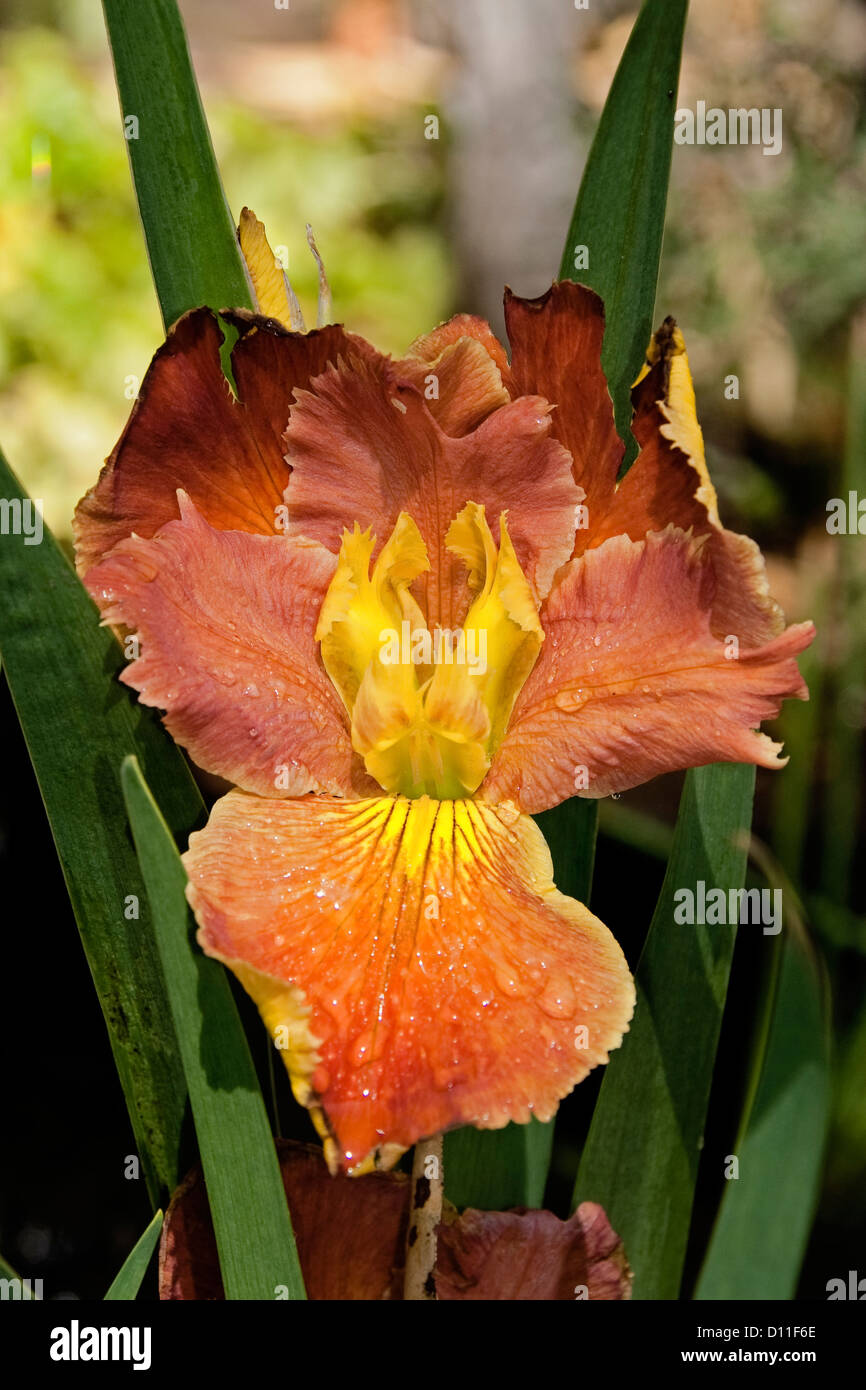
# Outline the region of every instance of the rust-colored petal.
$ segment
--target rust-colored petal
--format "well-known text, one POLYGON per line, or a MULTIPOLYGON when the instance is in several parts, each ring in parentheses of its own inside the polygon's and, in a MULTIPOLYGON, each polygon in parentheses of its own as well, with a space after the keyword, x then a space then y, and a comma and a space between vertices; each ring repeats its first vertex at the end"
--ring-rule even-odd
POLYGON ((575 509, 582 496, 571 477, 569 454, 549 435, 550 421, 546 402, 528 396, 495 411, 473 432, 460 439, 447 436, 432 417, 421 394, 410 385, 394 381, 393 368, 384 359, 327 369, 293 407, 285 444, 294 470, 286 492, 291 533, 312 537, 337 552, 342 530, 357 521, 362 528, 371 527, 381 547, 403 510, 418 524, 432 568, 414 587, 429 625, 458 626, 469 602, 463 561, 447 552, 445 538, 450 523, 470 500, 484 506, 497 533, 499 515, 507 510, 509 529, 520 564, 539 597, 546 593, 555 571, 572 553, 575 509))
POLYGON ((412 343, 405 358, 394 364, 397 374, 417 387, 422 393, 434 418, 446 434, 459 436, 472 432, 492 411, 509 402, 510 370, 504 349, 486 322, 476 316, 460 314, 412 343))
POLYGON ((321 797, 272 802, 233 791, 216 803, 206 829, 192 835, 184 860, 202 948, 231 967, 256 1001, 281 1051, 297 1095, 327 1126, 326 1154, 332 1167, 356 1171, 378 1160, 384 1167, 418 1139, 460 1124, 497 1129, 510 1120, 550 1119, 564 1095, 619 1044, 633 1010, 634 990, 622 952, 610 932, 585 907, 555 890, 549 852, 535 823, 510 808, 479 803, 381 798, 348 803, 321 797))
POLYGON ((133 532, 148 538, 177 515, 176 490, 183 487, 209 522, 219 528, 273 534, 289 473, 282 442, 295 387, 304 387, 340 354, 353 359, 373 350, 337 325, 307 334, 290 333, 271 320, 239 311, 225 315, 242 333, 232 352, 232 367, 240 399, 235 399, 222 371, 219 348, 224 336, 215 315, 206 307, 187 313, 172 327, 148 369, 124 432, 102 471, 98 482, 78 505, 74 526, 78 571, 83 575, 110 549, 133 532))
POLYGON ((710 622, 717 583, 704 537, 692 538, 672 526, 637 543, 622 535, 568 563, 541 612, 545 635, 540 656, 517 701, 509 729, 481 790, 492 803, 509 797, 533 814, 576 794, 602 796, 643 783, 659 773, 720 761, 751 762, 767 767, 780 767, 779 745, 753 730, 763 721, 777 716, 783 698, 808 698, 794 658, 813 640, 813 624, 800 623, 758 649, 713 637, 710 622))
POLYGON ((439 1226, 435 1276, 437 1296, 440 1300, 574 1301, 579 1300, 612 1301, 630 1298, 631 1274, 620 1238, 613 1231, 601 1205, 586 1201, 564 1222, 549 1211, 518 1209, 506 1212, 488 1212, 469 1209, 453 1222, 439 1226))
POLYGON ((467 338, 477 341, 484 349, 499 371, 503 382, 510 387, 510 369, 505 349, 492 330, 488 322, 478 316, 459 312, 430 332, 415 339, 408 350, 407 357, 431 363, 439 357, 445 348, 467 338))
MULTIPOLYGON (((307 1294, 309 1300, 369 1300, 400 1299, 410 1188, 409 1179, 402 1173, 378 1173, 355 1179, 329 1175, 319 1148, 278 1138, 278 1156, 307 1294)), ((224 1296, 215 1237, 201 1167, 197 1164, 173 1195, 165 1217, 159 1252, 159 1297, 164 1300, 223 1300, 224 1296)))
POLYGON ((604 329, 604 309, 601 299, 585 286, 566 281, 555 283, 545 294, 535 299, 522 299, 506 290, 505 303, 506 324, 512 351, 512 395, 541 395, 553 404, 553 433, 572 454, 575 481, 585 490, 586 524, 576 533, 581 545, 588 542, 612 503, 618 470, 625 452, 614 425, 613 407, 600 359, 604 329))
POLYGON ((576 553, 620 533, 641 541, 648 531, 662 530, 669 524, 707 536, 707 554, 717 579, 711 622, 713 633, 721 638, 732 632, 746 645, 759 646, 781 633, 785 625, 781 610, 770 594, 763 558, 755 541, 722 527, 715 492, 706 463, 702 433, 697 418, 694 391, 684 341, 675 321, 668 317, 651 341, 644 371, 632 393, 634 409, 632 431, 640 446, 639 455, 616 491, 605 514, 588 531, 578 532, 576 553))
POLYGON ((138 636, 141 654, 120 677, 149 705, 164 709, 167 729, 199 765, 241 787, 272 797, 298 795, 313 789, 348 795, 375 788, 352 749, 345 715, 339 698, 320 661, 314 633, 320 607, 335 567, 335 557, 315 542, 213 529, 181 492, 181 520, 168 523, 151 541, 132 537, 116 546, 109 556, 87 574, 86 584, 108 623, 124 625, 138 636))

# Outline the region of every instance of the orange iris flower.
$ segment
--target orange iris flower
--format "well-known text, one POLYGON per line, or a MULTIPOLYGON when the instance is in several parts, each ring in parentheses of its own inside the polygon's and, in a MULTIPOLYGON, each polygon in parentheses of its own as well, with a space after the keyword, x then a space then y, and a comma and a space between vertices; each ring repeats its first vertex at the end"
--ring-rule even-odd
POLYGON ((338 325, 299 333, 287 285, 255 218, 244 212, 240 237, 262 313, 223 312, 239 335, 231 354, 236 396, 221 371, 219 317, 203 307, 178 320, 151 364, 123 436, 75 517, 78 566, 106 621, 138 634, 142 651, 122 675, 200 766, 234 783, 183 856, 202 949, 226 963, 251 995, 282 1053, 297 1099, 311 1110, 332 1172, 387 1167, 414 1141, 459 1124, 489 1128, 553 1116, 560 1099, 621 1042, 634 1006, 633 982, 616 939, 586 907, 555 889, 550 854, 531 816, 577 794, 600 798, 665 772, 722 760, 780 767, 779 746, 755 730, 788 696, 807 697, 794 659, 814 635, 809 622, 785 628, 754 542, 722 529, 707 469, 683 339, 670 319, 655 336, 633 398, 638 460, 618 483, 622 452, 600 359, 604 321, 601 300, 587 288, 564 281, 536 300, 505 297, 511 361, 484 321, 459 314, 392 361, 338 325))

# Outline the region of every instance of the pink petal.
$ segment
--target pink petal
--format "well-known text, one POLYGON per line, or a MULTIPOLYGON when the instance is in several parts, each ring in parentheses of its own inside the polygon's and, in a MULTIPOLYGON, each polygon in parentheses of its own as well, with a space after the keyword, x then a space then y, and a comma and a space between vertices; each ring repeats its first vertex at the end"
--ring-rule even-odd
POLYGON ((320 663, 314 632, 322 599, 335 569, 335 557, 316 543, 213 529, 181 493, 181 520, 168 523, 151 541, 133 537, 121 543, 87 575, 86 583, 108 623, 125 625, 140 638, 141 654, 122 675, 124 682, 140 692, 142 703, 164 709, 166 728, 200 766, 246 789, 268 797, 295 796, 313 789, 345 795, 374 786, 353 751, 340 699, 320 663))
POLYGON ((510 370, 505 351, 485 321, 473 315, 459 314, 426 335, 415 340, 404 358, 395 364, 396 373, 421 391, 435 420, 447 435, 461 436, 476 428, 491 412, 509 401, 510 370))
POLYGON ((619 535, 571 562, 559 577, 540 615, 546 635, 538 661, 518 698, 508 731, 481 790, 491 802, 511 798, 532 814, 550 807, 578 792, 596 798, 637 785, 663 772, 720 761, 751 762, 767 767, 781 767, 780 746, 754 731, 762 721, 776 716, 784 697, 808 698, 794 658, 815 635, 811 622, 798 624, 759 649, 740 642, 738 658, 728 659, 725 644, 712 635, 710 625, 716 581, 703 538, 693 539, 671 526, 639 543, 619 535))

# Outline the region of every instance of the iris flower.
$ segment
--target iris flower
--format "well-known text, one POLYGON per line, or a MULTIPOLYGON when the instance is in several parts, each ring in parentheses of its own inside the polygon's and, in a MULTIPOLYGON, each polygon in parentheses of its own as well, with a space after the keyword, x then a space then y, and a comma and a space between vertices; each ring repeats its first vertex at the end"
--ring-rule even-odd
POLYGON ((564 281, 533 301, 505 295, 511 359, 483 320, 459 314, 393 360, 336 324, 305 333, 260 223, 245 211, 239 233, 261 312, 223 311, 237 338, 231 356, 234 392, 221 370, 219 316, 203 307, 178 320, 152 362, 122 437, 76 516, 77 564, 106 621, 138 638, 124 677, 197 764, 231 783, 184 856, 200 945, 236 973, 281 1050, 297 1099, 311 1110, 332 1172, 387 1167, 416 1140, 462 1124, 488 1128, 552 1117, 561 1098, 620 1043, 634 1007, 634 986, 616 938, 584 905, 558 892, 536 814, 572 796, 617 794, 661 773, 724 760, 780 767, 780 747, 756 729, 788 696, 807 697, 794 657, 812 640, 811 623, 785 628, 754 542, 723 529, 707 469, 683 339, 672 319, 655 335, 633 397, 638 459, 619 483, 622 450, 600 361, 604 308, 590 289, 564 281))

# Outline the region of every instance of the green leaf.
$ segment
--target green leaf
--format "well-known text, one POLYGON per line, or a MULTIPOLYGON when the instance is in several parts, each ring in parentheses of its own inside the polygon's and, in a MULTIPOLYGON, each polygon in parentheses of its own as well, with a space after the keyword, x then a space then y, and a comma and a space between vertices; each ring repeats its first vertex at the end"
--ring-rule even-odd
POLYGON ((134 1246, 104 1297, 106 1301, 130 1301, 135 1299, 157 1244, 163 1226, 163 1212, 159 1209, 134 1246))
POLYGON ((630 1030, 607 1066, 577 1177, 573 1205, 588 1199, 600 1202, 622 1240, 635 1275, 633 1298, 676 1299, 679 1292, 707 1106, 736 933, 736 925, 681 925, 674 922, 675 891, 705 882, 706 888, 741 889, 746 875, 746 833, 750 824, 755 771, 751 766, 721 764, 692 770, 686 775, 671 857, 636 974, 637 1004, 630 1030))
MULTIPOLYGON (((630 441, 630 387, 640 367, 651 332, 670 165, 676 89, 687 0, 647 0, 637 21, 612 84, 583 175, 561 265, 560 278, 577 279, 595 289, 605 299, 606 325, 603 359, 622 437, 630 441), (573 248, 583 245, 589 249, 589 268, 576 271, 573 248)), ((552 1122, 491 1132, 466 1129, 444 1136, 445 1193, 457 1205, 501 1210, 505 1192, 510 1204, 541 1205, 553 1139, 552 1122)), ((553 855, 554 880, 561 891, 588 903, 592 879, 598 811, 595 800, 576 798, 536 817, 553 855)))
MULTIPOLYGON (((173 831, 184 836, 204 817, 204 807, 183 758, 168 737, 154 712, 136 703, 115 680, 124 663, 120 647, 108 629, 100 629, 97 611, 47 528, 39 545, 26 545, 24 535, 0 535, 0 654, 39 784, 83 944, 104 1016, 151 1200, 157 1206, 161 1187, 173 1188, 179 1180, 179 1147, 187 1094, 170 1018, 164 980, 147 926, 130 914, 144 897, 144 884, 125 826, 125 813, 116 771, 125 755, 136 753, 158 793, 173 831)), ((0 454, 0 496, 22 502, 27 496, 0 454)), ((34 982, 40 961, 34 955, 34 982)))
POLYGON ((651 334, 672 150, 674 118, 687 0, 645 0, 617 69, 587 161, 563 255, 559 277, 580 281, 592 287, 605 301, 606 327, 602 360, 613 400, 618 431, 627 445, 627 458, 634 457, 634 444, 630 431, 630 389, 643 360, 651 334), (576 269, 575 253, 582 246, 589 252, 587 269, 576 269))
POLYGON ((781 966, 759 1083, 734 1152, 739 1164, 738 1178, 728 1180, 695 1294, 697 1300, 789 1300, 794 1296, 817 1197, 830 1106, 830 1083, 826 1025, 820 976, 807 950, 792 930, 787 931, 781 945, 781 966))
POLYGON ((223 967, 195 947, 185 895, 186 875, 170 832, 134 758, 124 759, 121 780, 133 836, 147 887, 154 934, 168 984, 170 1006, 188 1085, 227 1299, 273 1299, 282 1285, 291 1299, 304 1299, 304 1287, 275 1149, 250 1052, 223 967))
POLYGON ((252 291, 217 167, 176 0, 103 0, 132 172, 154 280, 166 328, 193 306, 253 308, 252 291))
POLYGON ((494 1131, 465 1127, 444 1135, 443 1161, 447 1198, 460 1210, 470 1207, 500 1212, 515 1206, 542 1208, 553 1137, 553 1123, 542 1124, 533 1118, 527 1125, 509 1124, 502 1129, 494 1131))

